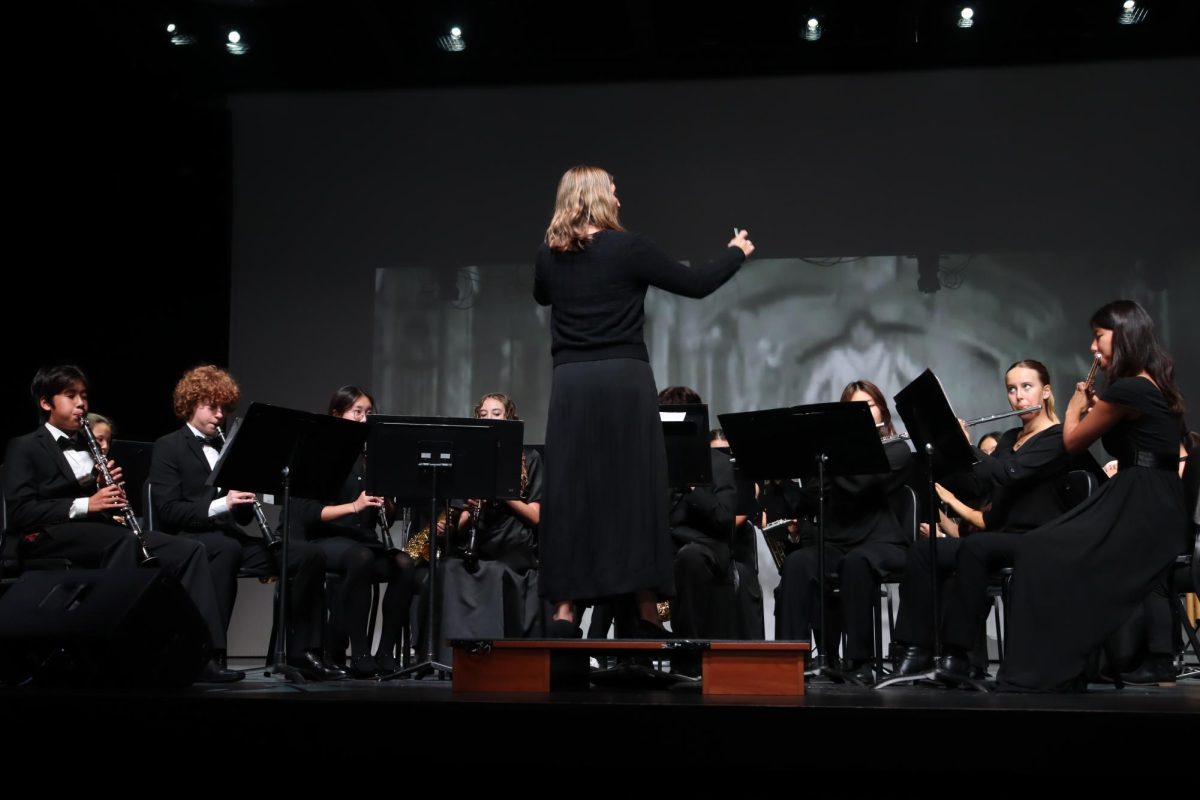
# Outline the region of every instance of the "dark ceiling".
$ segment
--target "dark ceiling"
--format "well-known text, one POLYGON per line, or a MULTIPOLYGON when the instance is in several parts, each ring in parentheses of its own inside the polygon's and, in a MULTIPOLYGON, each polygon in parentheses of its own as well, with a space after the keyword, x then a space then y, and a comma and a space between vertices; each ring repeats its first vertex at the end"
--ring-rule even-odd
POLYGON ((982 0, 973 3, 973 26, 957 26, 964 3, 935 0, 894 0, 890 2, 745 2, 712 5, 674 0, 593 4, 500 1, 411 3, 383 0, 193 0, 173 2, 44 4, 24 12, 40 18, 24 26, 23 43, 35 60, 54 70, 65 67, 150 88, 214 95, 242 91, 325 91, 431 86, 730 77, 1075 61, 1176 56, 1197 53, 1200 4, 1190 0, 1138 0, 1132 13, 1138 24, 1121 24, 1124 0, 982 0), (447 53, 437 43, 459 25, 465 50, 447 53), (226 48, 229 31, 238 30, 248 51, 234 56, 226 48), (805 41, 808 18, 820 22, 821 39, 805 41))

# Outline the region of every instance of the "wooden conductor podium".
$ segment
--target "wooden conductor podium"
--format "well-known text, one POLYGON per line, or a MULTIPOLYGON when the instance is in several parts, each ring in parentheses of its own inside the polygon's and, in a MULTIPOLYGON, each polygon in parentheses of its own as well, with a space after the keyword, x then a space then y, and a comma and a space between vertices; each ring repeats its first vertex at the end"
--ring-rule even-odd
POLYGON ((702 691, 703 695, 800 696, 804 694, 805 657, 811 646, 806 642, 651 640, 507 639, 488 641, 455 641, 453 688, 456 692, 548 693, 555 690, 588 688, 588 657, 609 655, 640 656, 654 660, 671 658, 672 654, 699 651, 702 658, 702 691))

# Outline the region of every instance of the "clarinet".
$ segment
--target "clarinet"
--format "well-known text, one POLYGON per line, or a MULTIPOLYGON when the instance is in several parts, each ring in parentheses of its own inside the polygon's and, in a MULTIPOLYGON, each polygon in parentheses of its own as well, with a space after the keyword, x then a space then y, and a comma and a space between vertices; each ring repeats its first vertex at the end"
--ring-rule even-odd
MULTIPOLYGON (((106 487, 117 486, 116 482, 107 466, 107 459, 100 447, 92 431, 90 422, 82 415, 79 419, 90 453, 98 468, 106 487)), ((141 552, 140 561, 140 566, 153 566, 157 564, 158 559, 149 553, 147 539, 137 520, 133 509, 126 500, 126 505, 117 510, 119 514, 123 516, 124 523, 138 540, 141 552)))
MULTIPOLYGON (((281 540, 271 528, 266 518, 264 509, 256 497, 252 503, 255 518, 260 529, 266 546, 269 551, 273 551, 279 548, 282 544, 281 540)), ((224 432, 220 426, 216 426, 216 432, 220 439, 223 447, 226 445, 226 437, 224 432)))
POLYGON ((484 500, 481 500, 469 510, 469 519, 471 528, 468 540, 462 552, 465 567, 468 573, 474 574, 479 568, 479 555, 477 549, 477 540, 484 500))
POLYGON ((380 533, 381 541, 385 546, 388 554, 392 555, 400 550, 394 543, 390 529, 391 524, 387 516, 386 505, 386 499, 384 505, 380 506, 378 510, 378 519, 380 527, 380 533))

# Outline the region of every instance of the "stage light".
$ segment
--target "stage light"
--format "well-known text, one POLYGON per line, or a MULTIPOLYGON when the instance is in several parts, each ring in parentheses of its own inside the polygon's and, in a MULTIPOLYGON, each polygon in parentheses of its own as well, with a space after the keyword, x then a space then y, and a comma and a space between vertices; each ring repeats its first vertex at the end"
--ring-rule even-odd
POLYGON ((824 31, 819 19, 815 16, 808 19, 803 32, 803 38, 807 41, 814 42, 820 40, 824 31))
POLYGON ((466 46, 461 27, 455 26, 450 29, 450 34, 439 37, 437 43, 440 48, 448 52, 462 52, 466 46))
POLYGON ((183 31, 174 23, 168 23, 166 27, 166 31, 170 36, 170 42, 176 46, 187 46, 195 43, 195 38, 189 34, 183 31))
POLYGON ((1123 25, 1132 25, 1140 23, 1146 18, 1148 11, 1144 6, 1140 6, 1133 0, 1125 0, 1122 7, 1123 9, 1118 18, 1118 22, 1123 25))
POLYGON ((243 55, 249 50, 249 46, 237 30, 231 30, 227 37, 226 50, 233 55, 243 55))
POLYGON ((970 7, 963 7, 960 13, 960 17, 957 23, 958 27, 963 28, 969 28, 973 26, 974 22, 974 10, 970 7))

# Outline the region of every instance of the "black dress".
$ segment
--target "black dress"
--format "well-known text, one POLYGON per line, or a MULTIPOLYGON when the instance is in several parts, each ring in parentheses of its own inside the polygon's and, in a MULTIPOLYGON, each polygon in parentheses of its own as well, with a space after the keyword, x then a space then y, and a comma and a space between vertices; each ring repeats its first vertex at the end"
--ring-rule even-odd
POLYGON ((1182 430, 1180 417, 1172 415, 1157 386, 1143 377, 1117 379, 1101 396, 1104 401, 1134 410, 1134 416, 1124 418, 1103 437, 1104 448, 1121 462, 1118 474, 1072 511, 1025 535, 1017 549, 1012 587, 1011 631, 1006 656, 997 678, 1003 688, 1019 690, 1046 691, 1070 688, 1083 673, 1090 655, 1137 609, 1176 556, 1186 548, 1187 524, 1177 463, 1182 430))
POLYGON ((674 550, 669 533, 666 451, 658 409, 656 387, 643 337, 645 295, 648 285, 692 297, 705 297, 730 278, 745 259, 741 249, 730 247, 713 262, 688 268, 665 255, 642 236, 626 232, 600 231, 580 252, 555 252, 544 244, 537 255, 534 295, 539 304, 550 305, 554 367, 546 433, 544 498, 539 535, 542 596, 553 601, 587 601, 645 590, 672 595, 674 550))
MULTIPOLYGON (((522 518, 503 500, 488 500, 480 512, 476 548, 479 558, 471 565, 456 555, 439 561, 440 572, 442 661, 447 664, 452 655, 444 640, 473 640, 540 636, 543 631, 542 606, 538 591, 537 548, 537 528, 522 518)), ((532 449, 525 449, 521 500, 527 503, 541 503, 543 472, 540 455, 532 449)), ((461 533, 458 542, 466 538, 461 533)))

